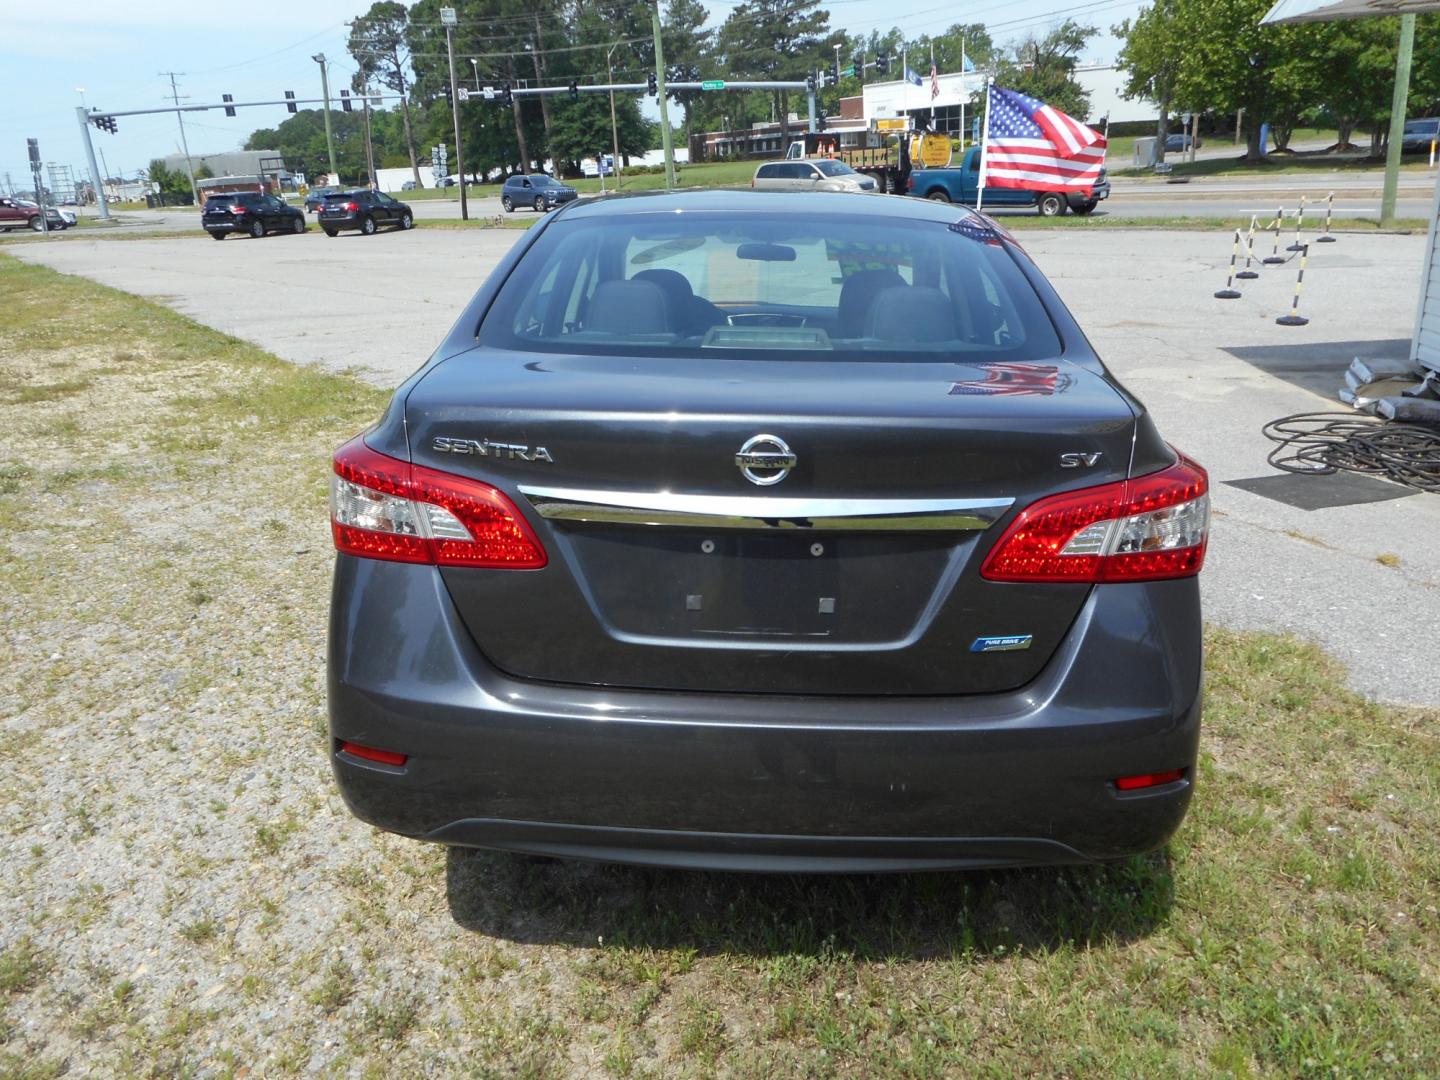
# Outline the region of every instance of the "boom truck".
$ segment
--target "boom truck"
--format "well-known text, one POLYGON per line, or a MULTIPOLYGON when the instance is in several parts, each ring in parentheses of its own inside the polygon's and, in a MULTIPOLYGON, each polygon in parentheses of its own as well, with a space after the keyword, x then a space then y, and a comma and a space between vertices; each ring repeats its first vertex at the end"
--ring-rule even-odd
POLYGON ((883 129, 873 128, 863 133, 864 145, 857 147, 842 147, 837 132, 805 132, 802 138, 792 142, 787 149, 786 160, 797 160, 815 158, 830 158, 842 161, 856 171, 876 179, 878 193, 905 194, 907 181, 911 173, 910 139, 912 134, 907 128, 883 129))

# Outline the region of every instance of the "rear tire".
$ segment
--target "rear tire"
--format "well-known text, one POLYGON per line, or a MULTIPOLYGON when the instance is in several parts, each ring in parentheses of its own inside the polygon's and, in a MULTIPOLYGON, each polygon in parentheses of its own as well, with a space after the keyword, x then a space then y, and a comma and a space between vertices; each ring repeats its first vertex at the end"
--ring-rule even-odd
POLYGON ((1083 216, 1088 215, 1094 211, 1098 205, 1098 200, 1090 200, 1070 207, 1071 212, 1083 216))
POLYGON ((407 211, 402 214, 400 221, 400 230, 411 230, 414 226, 414 222, 413 215, 407 211))
POLYGON ((943 189, 934 189, 926 194, 926 199, 939 202, 948 203, 952 201, 948 192, 943 189))
POLYGON ((209 234, 215 240, 220 241, 225 239, 226 234, 217 232, 213 232, 209 234))
POLYGON ((360 231, 366 236, 374 235, 377 230, 376 224, 373 218, 367 215, 360 221, 360 231))
POLYGON ((1067 203, 1063 195, 1053 192, 1040 194, 1035 204, 1041 217, 1058 217, 1063 215, 1068 209, 1067 203))
POLYGON ((262 238, 266 235, 266 229, 264 223, 258 218, 251 223, 249 230, 249 235, 253 238, 257 239, 262 238))
POLYGON ((533 202, 533 209, 537 212, 544 213, 545 205, 543 197, 537 196, 533 202))
POLYGON ((512 201, 509 196, 502 196, 502 204, 503 210, 507 213, 512 213, 514 210, 514 206, 512 201))
POLYGON ((307 227, 305 219, 303 215, 292 219, 292 229, 293 233, 298 234, 305 232, 307 227))
POLYGON ((45 223, 39 215, 30 218, 28 223, 30 228, 36 232, 41 232, 45 231, 45 223))
POLYGON ((321 226, 326 236, 333 238, 337 236, 339 230, 337 230, 321 226))

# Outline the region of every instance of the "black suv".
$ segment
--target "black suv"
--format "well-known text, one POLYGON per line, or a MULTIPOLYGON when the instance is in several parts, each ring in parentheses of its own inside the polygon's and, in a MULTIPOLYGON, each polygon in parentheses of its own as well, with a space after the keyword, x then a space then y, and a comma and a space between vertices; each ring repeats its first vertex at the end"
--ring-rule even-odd
POLYGON ((301 233, 307 228, 303 211, 289 205, 277 197, 256 192, 236 192, 211 195, 206 202, 202 214, 202 226, 215 240, 222 240, 231 233, 244 232, 255 238, 263 237, 270 231, 301 233))
POLYGON ((326 235, 333 237, 340 231, 354 229, 368 235, 374 234, 381 226, 393 226, 406 231, 414 227, 413 211, 409 205, 394 199, 385 193, 362 189, 327 194, 319 213, 319 221, 326 235))
POLYGON ((503 185, 501 201, 505 212, 512 212, 518 206, 529 206, 538 212, 543 212, 556 206, 578 199, 578 191, 559 182, 544 174, 510 176, 503 185))

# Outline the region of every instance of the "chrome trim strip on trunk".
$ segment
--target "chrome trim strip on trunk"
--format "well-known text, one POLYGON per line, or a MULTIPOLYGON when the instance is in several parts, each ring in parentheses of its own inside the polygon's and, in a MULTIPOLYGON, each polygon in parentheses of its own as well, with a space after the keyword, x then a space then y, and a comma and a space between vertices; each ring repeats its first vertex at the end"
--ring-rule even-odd
POLYGON ((721 529, 789 529, 895 531, 975 531, 987 529, 1009 509, 1014 499, 871 499, 701 495, 664 492, 623 492, 520 486, 520 490, 541 516, 549 520, 721 529))

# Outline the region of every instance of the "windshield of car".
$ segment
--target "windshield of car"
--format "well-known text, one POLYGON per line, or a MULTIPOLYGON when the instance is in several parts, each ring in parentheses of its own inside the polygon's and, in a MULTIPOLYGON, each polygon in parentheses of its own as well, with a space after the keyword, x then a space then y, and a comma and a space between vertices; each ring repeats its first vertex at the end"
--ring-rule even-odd
POLYGON ((827 176, 836 176, 853 174, 854 170, 843 162, 832 160, 821 160, 813 163, 821 173, 827 176))
POLYGON ((533 186, 537 188, 557 187, 559 186, 551 177, 540 175, 534 175, 530 177, 533 186))
POLYGON ((682 215, 638 214, 554 223, 543 232, 505 283, 479 330, 486 345, 538 352, 670 356, 706 355, 883 360, 1032 360, 1056 356, 1061 346, 1049 317, 1013 258, 989 230, 970 218, 953 224, 862 216, 792 216, 746 213, 701 212, 682 215))

